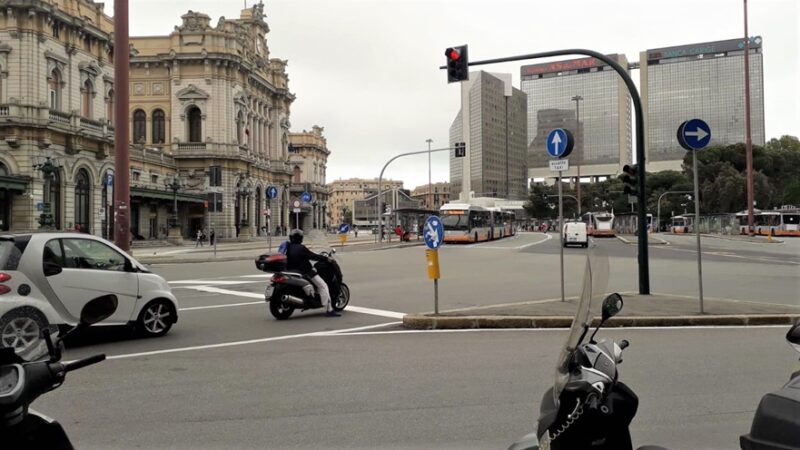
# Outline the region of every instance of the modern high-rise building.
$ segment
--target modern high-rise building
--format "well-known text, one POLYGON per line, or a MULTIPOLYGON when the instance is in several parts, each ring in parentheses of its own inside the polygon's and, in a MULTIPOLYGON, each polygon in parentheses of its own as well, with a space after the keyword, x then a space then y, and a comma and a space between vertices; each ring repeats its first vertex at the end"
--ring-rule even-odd
POLYGON ((450 165, 451 198, 469 198, 470 193, 476 197, 499 197, 520 200, 527 197, 527 172, 526 167, 527 133, 526 113, 527 103, 525 94, 511 85, 511 74, 493 74, 481 71, 470 74, 470 79, 461 83, 462 107, 450 128, 450 143, 466 142, 467 155, 459 159, 451 152, 450 165))
MULTIPOLYGON (((711 144, 729 144, 745 142, 744 67, 744 39, 735 39, 648 50, 640 53, 640 82, 646 129, 647 171, 679 170, 686 151, 679 146, 676 137, 677 129, 682 122, 697 117, 708 123, 711 129, 711 144)), ((750 56, 749 60, 752 140, 754 145, 765 145, 762 41, 761 37, 750 38, 750 56)))
MULTIPOLYGON (((600 60, 590 57, 530 65, 521 67, 521 88, 527 95, 528 139, 527 161, 529 178, 551 178, 556 175, 549 170, 548 162, 551 158, 546 152, 546 137, 553 128, 564 128, 572 133, 576 142, 569 160, 569 170, 562 174, 566 177, 576 177, 579 160, 581 178, 613 175, 621 172, 621 166, 630 162, 632 150, 631 115, 631 98, 623 80, 615 70, 600 60)), ((610 55, 624 67, 629 67, 625 55, 610 55)))

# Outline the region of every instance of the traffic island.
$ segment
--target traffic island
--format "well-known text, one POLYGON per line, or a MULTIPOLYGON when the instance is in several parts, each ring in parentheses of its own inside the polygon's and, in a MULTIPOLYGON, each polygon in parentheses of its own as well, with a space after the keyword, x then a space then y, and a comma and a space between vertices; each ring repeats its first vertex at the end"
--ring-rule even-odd
MULTIPOLYGON (((607 322, 606 327, 649 327, 789 325, 800 322, 800 307, 724 299, 704 299, 705 314, 699 314, 699 301, 695 298, 662 294, 644 296, 636 294, 623 294, 624 306, 621 313, 607 322)), ((554 299, 447 311, 439 314, 426 313, 405 315, 402 325, 411 329, 464 329, 487 328, 566 328, 571 325, 578 303, 578 298, 571 298, 564 302, 554 299)), ((592 306, 595 324, 599 321, 601 301, 596 301, 592 306)))

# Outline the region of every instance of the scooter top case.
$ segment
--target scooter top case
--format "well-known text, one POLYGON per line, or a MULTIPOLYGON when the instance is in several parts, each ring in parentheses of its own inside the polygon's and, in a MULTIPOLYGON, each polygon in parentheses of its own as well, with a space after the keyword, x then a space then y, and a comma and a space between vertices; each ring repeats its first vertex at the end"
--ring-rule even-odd
POLYGON ((750 433, 740 437, 740 445, 743 450, 800 450, 800 377, 796 373, 794 378, 780 390, 766 395, 762 398, 755 415, 750 433))

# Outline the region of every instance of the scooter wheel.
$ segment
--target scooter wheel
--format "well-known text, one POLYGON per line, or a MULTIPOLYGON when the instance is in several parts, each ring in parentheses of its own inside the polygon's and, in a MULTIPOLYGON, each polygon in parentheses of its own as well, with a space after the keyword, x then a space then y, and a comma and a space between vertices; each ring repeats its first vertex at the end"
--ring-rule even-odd
POLYGON ((339 296, 333 301, 331 306, 333 310, 338 312, 344 310, 349 303, 350 298, 350 294, 349 287, 343 283, 340 289, 339 296))
POLYGON ((278 299, 273 298, 269 303, 269 308, 272 315, 278 320, 285 320, 289 318, 293 313, 295 309, 294 307, 286 304, 278 299))

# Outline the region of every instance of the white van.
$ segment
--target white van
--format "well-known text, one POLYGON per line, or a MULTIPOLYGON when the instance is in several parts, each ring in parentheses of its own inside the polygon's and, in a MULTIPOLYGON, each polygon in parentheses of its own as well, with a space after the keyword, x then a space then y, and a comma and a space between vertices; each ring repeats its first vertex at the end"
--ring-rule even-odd
POLYGON ((583 222, 568 222, 564 224, 563 235, 563 243, 564 247, 571 245, 578 245, 584 247, 588 247, 587 228, 586 224, 583 222))

